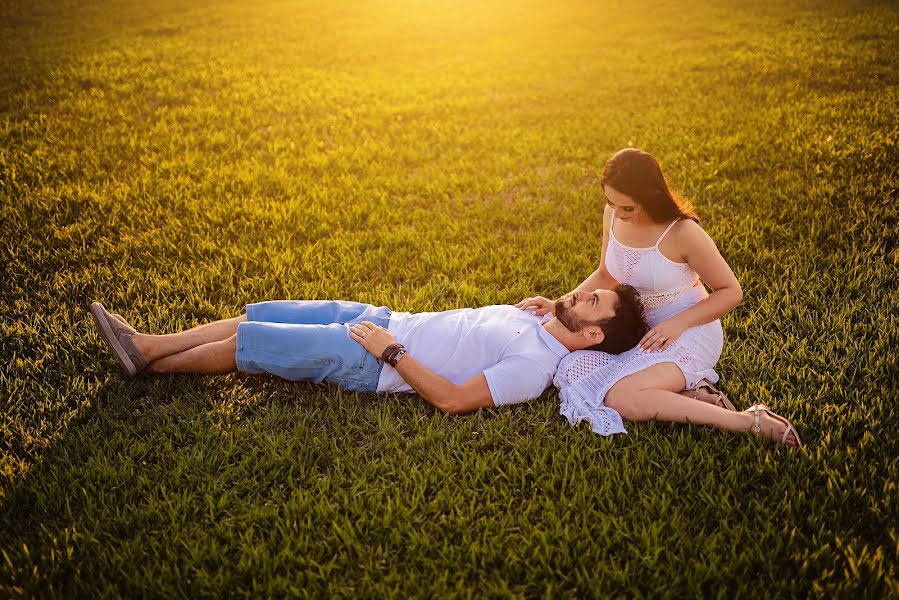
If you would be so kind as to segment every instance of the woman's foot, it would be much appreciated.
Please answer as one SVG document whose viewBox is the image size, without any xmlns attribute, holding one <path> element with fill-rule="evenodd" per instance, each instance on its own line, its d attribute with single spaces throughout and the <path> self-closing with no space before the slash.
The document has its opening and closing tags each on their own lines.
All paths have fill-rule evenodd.
<svg viewBox="0 0 899 600">
<path fill-rule="evenodd" d="M 750 431 L 791 448 L 798 448 L 802 443 L 794 427 L 787 420 L 772 412 L 764 405 L 756 405 L 743 412 L 749 415 L 752 420 Z"/>
<path fill-rule="evenodd" d="M 730 410 L 735 410 L 732 405 L 729 406 L 726 400 L 726 396 L 718 390 L 714 391 L 708 385 L 702 385 L 694 390 L 684 390 L 679 394 L 691 399 L 695 399 L 706 403 L 711 404 Z"/>
</svg>

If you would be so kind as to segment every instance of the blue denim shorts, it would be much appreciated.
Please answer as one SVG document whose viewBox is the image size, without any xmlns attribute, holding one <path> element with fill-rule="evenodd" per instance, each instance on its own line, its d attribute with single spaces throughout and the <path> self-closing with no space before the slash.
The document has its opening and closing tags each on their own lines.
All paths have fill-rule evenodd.
<svg viewBox="0 0 899 600">
<path fill-rule="evenodd" d="M 238 325 L 236 358 L 237 370 L 249 373 L 269 373 L 291 381 L 330 382 L 352 391 L 376 392 L 383 364 L 349 336 L 350 325 L 368 320 L 387 329 L 391 313 L 390 309 L 355 302 L 337 301 L 268 301 L 246 305 L 247 321 Z"/>
</svg>

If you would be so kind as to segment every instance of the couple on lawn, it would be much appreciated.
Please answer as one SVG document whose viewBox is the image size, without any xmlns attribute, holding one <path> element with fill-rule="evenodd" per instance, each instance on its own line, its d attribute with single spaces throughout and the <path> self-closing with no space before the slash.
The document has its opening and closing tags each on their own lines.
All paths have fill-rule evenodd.
<svg viewBox="0 0 899 600">
<path fill-rule="evenodd" d="M 601 182 L 606 197 L 600 266 L 573 291 L 554 301 L 538 296 L 515 304 L 411 314 L 354 302 L 334 301 L 271 301 L 247 305 L 245 315 L 203 325 L 185 332 L 159 336 L 137 333 L 120 315 L 108 313 L 100 303 L 91 304 L 91 313 L 103 340 L 130 377 L 142 373 L 269 373 L 293 381 L 329 382 L 357 392 L 416 392 L 441 411 L 456 414 L 530 400 L 541 395 L 552 381 L 561 391 L 560 411 L 573 425 L 585 419 L 600 434 L 625 432 L 622 419 L 693 423 L 735 432 L 752 432 L 793 448 L 800 446 L 799 435 L 790 423 L 761 404 L 740 412 L 713 384 L 719 379 L 713 368 L 724 346 L 720 318 L 742 301 L 739 282 L 688 204 L 670 190 L 657 161 L 648 153 L 630 147 L 615 154 L 605 165 Z"/>
</svg>

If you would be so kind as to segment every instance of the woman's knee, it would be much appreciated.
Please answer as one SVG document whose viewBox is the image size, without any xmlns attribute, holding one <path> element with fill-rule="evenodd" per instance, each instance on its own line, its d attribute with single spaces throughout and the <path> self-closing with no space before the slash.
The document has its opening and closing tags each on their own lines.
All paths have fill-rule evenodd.
<svg viewBox="0 0 899 600">
<path fill-rule="evenodd" d="M 625 419 L 633 421 L 651 420 L 655 418 L 656 412 L 652 404 L 652 398 L 646 396 L 646 392 L 650 390 L 663 390 L 677 392 L 683 389 L 685 384 L 683 374 L 675 363 L 660 363 L 623 378 L 612 386 L 608 391 L 604 403 L 615 410 Z"/>
<path fill-rule="evenodd" d="M 620 382 L 612 386 L 606 395 L 604 402 L 606 406 L 615 410 L 626 420 L 641 420 L 642 413 L 640 395 L 640 390 L 624 382 Z"/>
</svg>

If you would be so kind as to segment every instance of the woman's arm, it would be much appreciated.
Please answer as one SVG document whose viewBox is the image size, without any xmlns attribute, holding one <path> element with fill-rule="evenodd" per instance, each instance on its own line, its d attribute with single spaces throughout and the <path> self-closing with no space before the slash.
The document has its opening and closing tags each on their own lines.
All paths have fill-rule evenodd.
<svg viewBox="0 0 899 600">
<path fill-rule="evenodd" d="M 677 244 L 685 261 L 689 264 L 711 291 L 710 295 L 690 308 L 659 324 L 648 332 L 639 345 L 643 349 L 648 351 L 665 349 L 678 338 L 685 329 L 714 321 L 728 313 L 742 301 L 743 293 L 740 285 L 732 270 L 709 235 L 696 222 L 684 220 L 677 233 Z"/>
<path fill-rule="evenodd" d="M 742 288 L 729 265 L 720 253 L 714 241 L 697 223 L 690 220 L 682 233 L 684 244 L 684 258 L 711 291 L 708 297 L 679 315 L 688 327 L 700 325 L 719 319 L 736 307 L 743 299 Z"/>
<path fill-rule="evenodd" d="M 612 211 L 607 205 L 604 210 L 603 221 L 602 249 L 599 267 L 573 291 L 581 290 L 593 293 L 597 289 L 612 289 L 619 283 L 608 272 L 605 266 L 605 258 L 612 218 Z M 538 296 L 526 298 L 515 305 L 523 310 L 530 310 L 537 316 L 542 316 L 548 313 L 555 313 L 555 304 L 553 300 Z"/>
<path fill-rule="evenodd" d="M 604 209 L 603 220 L 602 247 L 599 267 L 575 289 L 589 292 L 593 292 L 597 289 L 613 289 L 619 282 L 612 277 L 606 268 L 605 259 L 609 238 L 609 233 L 612 222 L 612 210 L 607 204 Z"/>
</svg>

